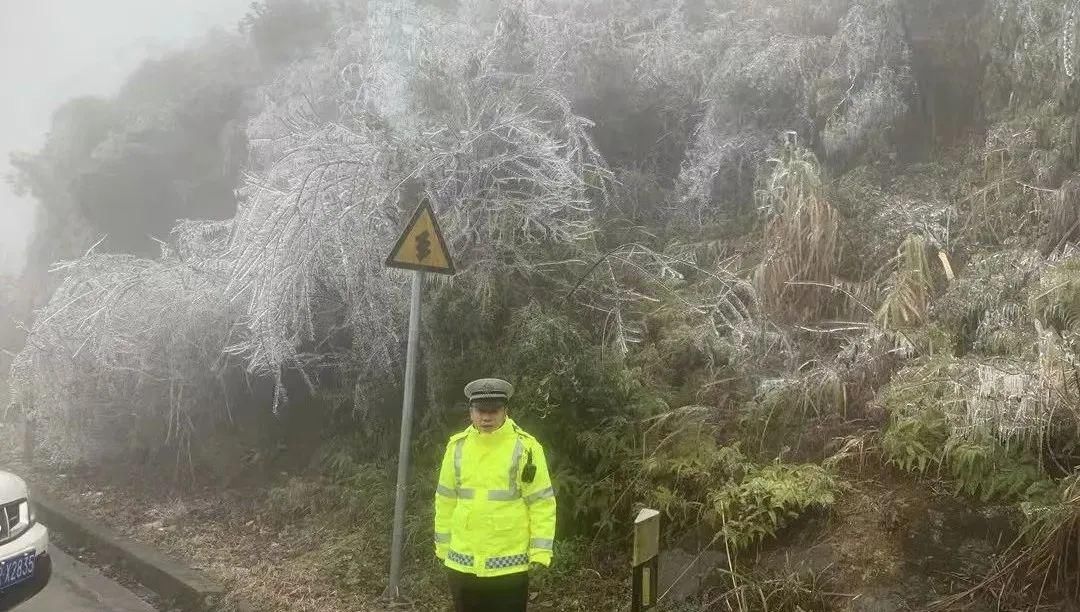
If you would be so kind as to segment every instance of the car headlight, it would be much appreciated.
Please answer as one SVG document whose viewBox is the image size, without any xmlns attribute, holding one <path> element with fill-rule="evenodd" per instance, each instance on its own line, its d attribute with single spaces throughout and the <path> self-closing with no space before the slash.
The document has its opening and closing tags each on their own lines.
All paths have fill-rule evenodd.
<svg viewBox="0 0 1080 612">
<path fill-rule="evenodd" d="M 35 521 L 36 517 L 29 490 L 27 488 L 25 495 L 25 497 L 18 506 L 18 524 L 28 526 L 32 525 Z"/>
<path fill-rule="evenodd" d="M 34 523 L 35 517 L 29 497 L 17 501 L 17 505 L 13 504 L 6 505 L 4 513 L 6 514 L 8 531 L 6 535 L 10 538 L 17 538 L 31 528 Z"/>
</svg>

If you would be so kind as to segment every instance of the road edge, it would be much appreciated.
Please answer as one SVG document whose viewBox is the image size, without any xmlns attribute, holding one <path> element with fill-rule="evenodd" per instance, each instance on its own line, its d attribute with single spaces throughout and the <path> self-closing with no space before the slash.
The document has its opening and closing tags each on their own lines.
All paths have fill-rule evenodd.
<svg viewBox="0 0 1080 612">
<path fill-rule="evenodd" d="M 183 609 L 204 612 L 232 611 L 237 612 L 249 612 L 253 609 L 241 601 L 228 604 L 224 587 L 203 574 L 172 559 L 155 549 L 130 539 L 88 519 L 66 504 L 50 497 L 38 493 L 32 497 L 38 519 L 50 529 L 62 534 L 64 540 L 91 550 L 104 562 L 116 566 L 167 601 L 180 605 Z"/>
</svg>

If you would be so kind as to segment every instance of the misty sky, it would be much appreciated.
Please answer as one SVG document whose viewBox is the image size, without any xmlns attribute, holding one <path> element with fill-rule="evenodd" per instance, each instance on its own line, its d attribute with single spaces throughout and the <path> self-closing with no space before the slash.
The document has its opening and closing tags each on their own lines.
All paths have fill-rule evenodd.
<svg viewBox="0 0 1080 612">
<path fill-rule="evenodd" d="M 68 99 L 82 94 L 112 95 L 128 73 L 145 58 L 179 46 L 215 27 L 233 30 L 253 0 L 0 0 L 0 177 L 10 173 L 9 153 L 16 150 L 33 151 L 41 146 L 53 110 Z M 33 220 L 33 202 L 15 197 L 5 181 L 0 180 L 0 274 L 13 272 L 21 267 L 25 245 Z"/>
</svg>

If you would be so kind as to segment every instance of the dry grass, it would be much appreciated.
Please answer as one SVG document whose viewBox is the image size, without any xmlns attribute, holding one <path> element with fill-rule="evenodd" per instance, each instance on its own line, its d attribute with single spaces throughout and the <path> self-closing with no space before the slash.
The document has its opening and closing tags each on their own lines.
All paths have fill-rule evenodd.
<svg viewBox="0 0 1080 612">
<path fill-rule="evenodd" d="M 912 234 L 907 237 L 899 250 L 896 261 L 896 271 L 886 297 L 877 314 L 878 324 L 887 329 L 898 329 L 917 326 L 925 323 L 930 302 L 931 272 L 928 261 L 926 240 L 921 236 Z"/>
<path fill-rule="evenodd" d="M 755 274 L 755 282 L 765 305 L 793 322 L 815 320 L 828 313 L 832 307 L 831 289 L 817 285 L 832 285 L 839 260 L 839 214 L 822 196 L 817 160 L 812 153 L 793 144 L 788 144 L 779 158 L 772 160 L 774 167 L 767 189 L 758 194 L 763 204 L 771 209 L 772 216 L 765 228 L 765 255 Z"/>
</svg>

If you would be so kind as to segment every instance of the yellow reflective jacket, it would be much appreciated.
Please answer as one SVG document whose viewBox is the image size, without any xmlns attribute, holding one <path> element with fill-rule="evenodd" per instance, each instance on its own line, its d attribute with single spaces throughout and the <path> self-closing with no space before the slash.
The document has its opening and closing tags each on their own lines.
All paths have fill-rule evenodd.
<svg viewBox="0 0 1080 612">
<path fill-rule="evenodd" d="M 556 502 L 543 449 L 537 440 L 508 419 L 501 428 L 489 434 L 480 432 L 472 426 L 450 438 L 441 467 L 435 500 L 435 553 L 449 568 L 482 577 L 496 576 L 526 571 L 530 563 L 551 564 L 556 517 Z M 522 476 L 530 459 L 535 468 L 535 476 L 530 484 L 523 482 Z"/>
</svg>

